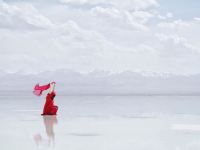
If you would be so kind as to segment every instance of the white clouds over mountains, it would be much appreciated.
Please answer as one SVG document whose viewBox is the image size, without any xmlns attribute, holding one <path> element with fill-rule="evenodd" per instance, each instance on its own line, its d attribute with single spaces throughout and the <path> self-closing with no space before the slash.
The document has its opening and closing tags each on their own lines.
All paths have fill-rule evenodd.
<svg viewBox="0 0 200 150">
<path fill-rule="evenodd" d="M 127 0 L 123 1 L 115 0 L 62 0 L 58 1 L 54 0 L 49 1 L 29 1 L 11 0 L 8 2 L 0 0 L 0 68 L 5 71 L 12 72 L 22 71 L 28 73 L 49 70 L 63 69 L 64 68 L 84 72 L 95 70 L 106 70 L 116 72 L 121 72 L 126 70 L 137 71 L 168 72 L 178 74 L 191 74 L 200 73 L 199 67 L 200 63 L 200 45 L 198 41 L 200 33 L 198 15 L 188 20 L 177 20 L 173 19 L 173 13 L 167 11 L 165 16 L 159 13 L 156 7 L 163 7 L 155 0 Z"/>
</svg>

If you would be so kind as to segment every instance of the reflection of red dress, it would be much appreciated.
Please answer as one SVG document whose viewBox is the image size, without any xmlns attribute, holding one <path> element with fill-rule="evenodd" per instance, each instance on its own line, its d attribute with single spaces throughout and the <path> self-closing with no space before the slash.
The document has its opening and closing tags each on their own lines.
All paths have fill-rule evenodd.
<svg viewBox="0 0 200 150">
<path fill-rule="evenodd" d="M 43 115 L 56 115 L 58 108 L 58 107 L 54 105 L 54 97 L 56 96 L 55 92 L 51 92 L 50 94 L 48 93 L 46 97 L 46 101 L 44 107 L 42 116 Z"/>
</svg>

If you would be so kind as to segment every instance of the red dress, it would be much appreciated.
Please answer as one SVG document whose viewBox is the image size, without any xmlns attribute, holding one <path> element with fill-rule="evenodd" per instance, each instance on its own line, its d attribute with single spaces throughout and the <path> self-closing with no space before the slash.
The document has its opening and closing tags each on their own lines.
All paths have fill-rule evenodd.
<svg viewBox="0 0 200 150">
<path fill-rule="evenodd" d="M 48 93 L 46 97 L 46 101 L 44 107 L 42 116 L 43 115 L 56 115 L 58 108 L 55 104 L 54 106 L 54 97 L 56 96 L 55 92 L 51 92 L 50 94 Z"/>
</svg>

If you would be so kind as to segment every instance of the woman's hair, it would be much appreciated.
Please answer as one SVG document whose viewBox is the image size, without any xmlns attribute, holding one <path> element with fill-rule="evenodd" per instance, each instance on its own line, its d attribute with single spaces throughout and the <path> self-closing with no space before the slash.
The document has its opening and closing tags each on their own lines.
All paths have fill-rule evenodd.
<svg viewBox="0 0 200 150">
<path fill-rule="evenodd" d="M 54 97 L 57 95 L 52 95 L 51 98 L 54 99 Z"/>
<path fill-rule="evenodd" d="M 55 95 L 56 97 L 56 92 L 54 91 L 53 90 L 51 98 L 54 99 Z"/>
</svg>

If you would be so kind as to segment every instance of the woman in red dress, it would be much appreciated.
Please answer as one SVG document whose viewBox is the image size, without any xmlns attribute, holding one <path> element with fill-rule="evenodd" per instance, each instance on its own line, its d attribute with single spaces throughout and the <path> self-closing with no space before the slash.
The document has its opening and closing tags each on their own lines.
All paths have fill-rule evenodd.
<svg viewBox="0 0 200 150">
<path fill-rule="evenodd" d="M 40 115 L 56 115 L 58 110 L 58 105 L 57 107 L 54 103 L 54 99 L 56 95 L 55 90 L 54 92 L 55 86 L 55 84 L 57 83 L 54 82 L 50 83 L 50 85 L 49 92 L 46 97 L 46 101 L 43 109 L 43 114 Z"/>
</svg>

